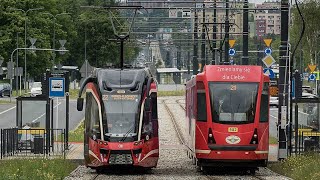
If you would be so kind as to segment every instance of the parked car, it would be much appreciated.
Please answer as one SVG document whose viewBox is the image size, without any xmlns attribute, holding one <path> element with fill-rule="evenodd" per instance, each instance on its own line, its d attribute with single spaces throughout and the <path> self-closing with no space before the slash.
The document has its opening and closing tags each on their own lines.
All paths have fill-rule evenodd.
<svg viewBox="0 0 320 180">
<path fill-rule="evenodd" d="M 12 93 L 11 85 L 7 83 L 1 83 L 0 86 L 0 97 L 6 96 L 10 97 Z"/>
<path fill-rule="evenodd" d="M 279 101 L 278 102 L 278 97 L 275 97 L 271 96 L 269 101 L 269 105 L 272 106 L 278 107 Z"/>
<path fill-rule="evenodd" d="M 316 106 L 316 103 L 304 103 L 303 106 L 303 112 L 308 113 L 308 114 L 312 113 L 313 108 Z M 315 95 L 310 93 L 304 93 L 303 91 L 302 96 L 302 98 L 319 98 Z"/>
<path fill-rule="evenodd" d="M 31 91 L 31 97 L 35 97 L 35 96 L 43 94 L 42 93 L 42 87 L 41 82 L 35 82 L 32 84 Z"/>
<path fill-rule="evenodd" d="M 314 129 L 318 129 L 319 127 L 318 111 L 318 108 L 317 107 L 313 107 L 312 111 L 311 112 L 308 116 L 307 121 L 307 125 L 313 128 Z"/>
<path fill-rule="evenodd" d="M 311 87 L 309 86 L 302 86 L 302 91 L 308 93 L 312 93 L 313 91 Z"/>
</svg>

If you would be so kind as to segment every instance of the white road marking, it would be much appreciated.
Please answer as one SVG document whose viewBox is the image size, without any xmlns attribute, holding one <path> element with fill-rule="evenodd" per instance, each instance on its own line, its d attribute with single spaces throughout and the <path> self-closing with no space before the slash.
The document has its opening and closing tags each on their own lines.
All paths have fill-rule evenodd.
<svg viewBox="0 0 320 180">
<path fill-rule="evenodd" d="M 34 123 L 35 122 L 44 116 L 45 116 L 46 113 L 44 113 L 32 121 Z M 61 101 L 60 103 L 54 106 L 54 108 L 55 108 L 61 104 Z"/>
<path fill-rule="evenodd" d="M 8 109 L 4 111 L 0 112 L 0 115 L 12 110 L 16 108 L 16 106 L 13 107 Z"/>
</svg>

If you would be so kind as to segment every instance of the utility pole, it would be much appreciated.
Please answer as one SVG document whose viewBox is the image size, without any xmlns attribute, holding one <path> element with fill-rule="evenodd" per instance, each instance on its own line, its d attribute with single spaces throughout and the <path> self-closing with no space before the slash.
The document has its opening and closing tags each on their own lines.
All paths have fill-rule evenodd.
<svg viewBox="0 0 320 180">
<path fill-rule="evenodd" d="M 226 0 L 226 12 L 225 27 L 225 43 L 224 41 L 225 45 L 225 58 L 224 62 L 229 62 L 229 0 Z"/>
<path fill-rule="evenodd" d="M 248 58 L 249 60 L 248 55 L 248 31 L 249 27 L 248 29 L 249 13 L 248 8 L 249 8 L 248 4 L 248 0 L 244 0 L 244 4 L 243 9 L 244 7 L 243 14 L 243 51 L 242 64 L 244 65 L 248 65 Z"/>
<path fill-rule="evenodd" d="M 286 130 L 286 126 L 288 119 L 286 110 L 288 105 L 288 82 L 289 72 L 290 68 L 287 66 L 289 59 L 289 55 L 287 51 L 288 47 L 288 29 L 289 9 L 289 5 L 288 0 L 281 0 L 281 41 L 279 55 L 279 85 L 278 83 L 279 92 L 278 121 L 278 132 L 279 142 L 278 159 L 281 160 L 287 158 L 287 145 Z"/>
<path fill-rule="evenodd" d="M 217 13 L 216 4 L 216 0 L 214 0 L 213 7 L 213 38 L 212 36 L 213 40 L 213 45 L 212 43 L 213 50 L 212 55 L 213 53 L 212 57 L 212 61 L 211 64 L 213 65 L 217 64 L 216 61 L 217 61 L 216 54 L 216 47 L 217 43 L 216 41 L 217 37 L 216 32 L 217 34 Z"/>
<path fill-rule="evenodd" d="M 203 13 L 202 17 L 203 15 L 202 20 L 202 37 L 201 52 L 201 68 L 200 72 L 202 72 L 205 65 L 206 64 L 205 59 L 205 4 L 203 4 Z"/>
<path fill-rule="evenodd" d="M 198 58 L 197 60 L 198 56 L 198 24 L 197 9 L 195 9 L 194 16 L 194 20 L 195 18 L 194 23 L 194 47 L 193 52 L 194 50 L 193 57 L 193 75 L 199 74 L 198 73 Z M 196 7 L 196 2 L 195 5 Z"/>
</svg>

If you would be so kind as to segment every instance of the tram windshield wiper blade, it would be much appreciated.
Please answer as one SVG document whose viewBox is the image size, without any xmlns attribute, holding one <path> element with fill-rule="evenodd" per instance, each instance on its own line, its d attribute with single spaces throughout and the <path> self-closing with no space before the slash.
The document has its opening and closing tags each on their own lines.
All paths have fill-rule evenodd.
<svg viewBox="0 0 320 180">
<path fill-rule="evenodd" d="M 136 126 L 131 126 L 133 127 L 129 129 L 126 133 L 121 140 L 123 143 L 125 140 L 134 128 Z"/>
</svg>

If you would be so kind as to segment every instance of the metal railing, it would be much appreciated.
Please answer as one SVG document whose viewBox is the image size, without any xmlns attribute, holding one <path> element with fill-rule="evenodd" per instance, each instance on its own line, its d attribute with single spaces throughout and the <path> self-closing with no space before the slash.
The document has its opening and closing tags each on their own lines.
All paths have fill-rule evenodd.
<svg viewBox="0 0 320 180">
<path fill-rule="evenodd" d="M 294 147 L 293 150 L 298 152 L 295 153 L 297 154 L 302 154 L 306 153 L 315 152 L 320 153 L 320 132 L 316 131 L 314 131 L 311 129 L 300 129 L 298 133 L 299 135 L 298 137 L 297 148 Z"/>
<path fill-rule="evenodd" d="M 1 159 L 9 157 L 37 157 L 42 156 L 46 157 L 48 156 L 52 157 L 57 156 L 65 158 L 66 143 L 65 134 L 65 129 L 50 129 L 47 131 L 44 129 L 26 129 L 10 128 L 5 129 L 1 129 L 1 150 L 0 148 Z M 47 147 L 46 144 L 50 144 Z M 47 140 L 49 143 L 46 143 Z"/>
</svg>

